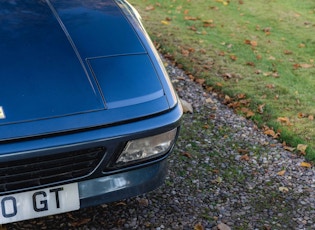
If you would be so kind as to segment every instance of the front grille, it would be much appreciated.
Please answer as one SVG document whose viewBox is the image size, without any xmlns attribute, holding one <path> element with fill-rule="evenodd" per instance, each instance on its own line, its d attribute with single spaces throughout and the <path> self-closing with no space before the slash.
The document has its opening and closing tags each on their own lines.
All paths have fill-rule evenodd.
<svg viewBox="0 0 315 230">
<path fill-rule="evenodd" d="M 52 183 L 66 181 L 78 178 L 90 174 L 100 162 L 105 152 L 105 148 L 92 148 L 83 150 L 60 153 L 58 154 L 20 160 L 5 162 L 0 162 L 0 192 L 7 192 L 25 188 L 29 188 Z"/>
</svg>

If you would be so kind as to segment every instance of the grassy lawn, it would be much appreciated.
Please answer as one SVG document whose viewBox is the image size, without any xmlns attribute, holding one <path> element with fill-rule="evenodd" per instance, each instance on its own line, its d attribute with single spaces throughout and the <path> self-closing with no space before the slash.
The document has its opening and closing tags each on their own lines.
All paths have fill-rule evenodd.
<svg viewBox="0 0 315 230">
<path fill-rule="evenodd" d="M 226 104 L 238 112 L 255 121 L 267 134 L 286 142 L 285 147 L 300 154 L 305 154 L 306 145 L 306 157 L 311 160 L 315 160 L 315 132 L 314 128 L 315 104 L 315 12 L 315 4 L 313 0 L 259 0 L 253 1 L 243 0 L 130 0 L 142 16 L 143 22 L 151 37 L 162 52 L 185 70 L 196 82 L 204 85 L 206 90 L 216 90 Z"/>
</svg>

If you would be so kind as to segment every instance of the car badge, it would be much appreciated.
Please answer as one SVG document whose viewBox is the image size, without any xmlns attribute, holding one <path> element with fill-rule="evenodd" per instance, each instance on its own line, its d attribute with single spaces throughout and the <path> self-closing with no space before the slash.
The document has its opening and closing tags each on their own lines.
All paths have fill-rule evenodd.
<svg viewBox="0 0 315 230">
<path fill-rule="evenodd" d="M 0 106 L 0 119 L 5 119 L 5 114 L 2 106 Z"/>
</svg>

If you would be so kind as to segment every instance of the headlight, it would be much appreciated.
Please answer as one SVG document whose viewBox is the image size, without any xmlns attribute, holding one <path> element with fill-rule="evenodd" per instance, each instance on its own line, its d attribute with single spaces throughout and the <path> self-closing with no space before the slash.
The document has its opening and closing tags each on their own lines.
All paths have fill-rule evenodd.
<svg viewBox="0 0 315 230">
<path fill-rule="evenodd" d="M 173 130 L 157 135 L 139 139 L 134 140 L 127 142 L 127 143 L 124 149 L 116 162 L 118 164 L 145 159 L 146 158 L 151 158 L 155 157 L 160 156 L 166 153 L 170 150 L 174 143 L 177 131 L 177 129 L 173 129 Z"/>
</svg>

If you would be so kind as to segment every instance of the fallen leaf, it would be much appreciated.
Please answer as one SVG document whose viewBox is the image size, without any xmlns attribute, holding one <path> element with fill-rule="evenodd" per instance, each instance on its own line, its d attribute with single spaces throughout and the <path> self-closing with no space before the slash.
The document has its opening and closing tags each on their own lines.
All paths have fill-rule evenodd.
<svg viewBox="0 0 315 230">
<path fill-rule="evenodd" d="M 258 45 L 257 41 L 252 41 L 250 42 L 251 46 L 256 47 Z"/>
<path fill-rule="evenodd" d="M 301 154 L 305 155 L 306 154 L 306 150 L 308 146 L 304 144 L 298 144 L 297 146 L 297 150 L 300 151 Z"/>
<path fill-rule="evenodd" d="M 278 138 L 279 137 L 279 133 L 275 133 L 275 131 L 271 129 L 268 129 L 264 131 L 264 135 L 265 134 L 274 138 Z"/>
<path fill-rule="evenodd" d="M 140 198 L 138 201 L 139 205 L 143 207 L 147 207 L 149 204 L 149 200 L 145 198 Z"/>
<path fill-rule="evenodd" d="M 280 188 L 279 186 L 279 191 L 285 193 L 289 192 L 289 189 L 286 187 L 281 186 Z"/>
<path fill-rule="evenodd" d="M 182 156 L 184 156 L 191 159 L 192 157 L 192 155 L 188 152 L 184 152 L 183 151 Z"/>
<path fill-rule="evenodd" d="M 186 20 L 190 20 L 195 21 L 199 19 L 196 17 L 189 16 L 185 16 L 184 19 Z"/>
<path fill-rule="evenodd" d="M 288 151 L 292 152 L 296 149 L 294 147 L 286 146 L 288 145 L 283 145 L 283 148 Z"/>
<path fill-rule="evenodd" d="M 253 111 L 249 110 L 246 114 L 246 118 L 250 118 L 254 116 L 255 114 Z"/>
<path fill-rule="evenodd" d="M 206 103 L 210 103 L 213 104 L 214 103 L 212 99 L 211 98 L 207 98 L 206 101 Z"/>
<path fill-rule="evenodd" d="M 307 115 L 301 112 L 298 113 L 298 118 L 303 118 L 307 117 Z"/>
<path fill-rule="evenodd" d="M 169 21 L 163 20 L 160 22 L 164 25 L 169 25 L 171 23 Z"/>
<path fill-rule="evenodd" d="M 300 166 L 303 167 L 307 168 L 311 168 L 312 166 L 310 163 L 306 162 L 301 162 Z"/>
<path fill-rule="evenodd" d="M 237 59 L 237 56 L 235 55 L 230 55 L 230 59 L 234 61 L 238 60 Z"/>
<path fill-rule="evenodd" d="M 315 65 L 310 64 L 299 64 L 301 68 L 311 68 Z"/>
<path fill-rule="evenodd" d="M 259 105 L 257 109 L 258 113 L 263 114 L 264 110 L 265 104 L 260 104 L 262 105 Z"/>
<path fill-rule="evenodd" d="M 155 10 L 155 7 L 152 5 L 150 5 L 145 8 L 146 11 L 150 11 Z"/>
<path fill-rule="evenodd" d="M 194 230 L 204 230 L 205 229 L 201 223 L 199 223 L 194 226 Z"/>
<path fill-rule="evenodd" d="M 193 108 L 191 104 L 186 101 L 182 99 L 180 99 L 180 101 L 182 105 L 183 111 L 185 113 L 189 113 L 187 112 L 192 113 L 193 113 Z"/>
<path fill-rule="evenodd" d="M 285 49 L 284 54 L 289 55 L 293 54 L 293 52 L 288 50 L 286 50 Z"/>
<path fill-rule="evenodd" d="M 283 124 L 290 125 L 291 125 L 290 121 L 288 117 L 278 117 L 277 120 L 278 121 Z"/>
<path fill-rule="evenodd" d="M 198 84 L 203 85 L 204 84 L 206 80 L 202 78 L 198 78 L 195 80 Z"/>
<path fill-rule="evenodd" d="M 286 170 L 282 170 L 278 172 L 277 175 L 282 176 L 286 173 Z"/>
<path fill-rule="evenodd" d="M 314 116 L 313 115 L 309 115 L 308 118 L 309 120 L 313 121 L 314 120 Z"/>
<path fill-rule="evenodd" d="M 243 154 L 240 158 L 241 160 L 248 161 L 251 159 L 249 157 L 246 153 L 244 156 Z"/>
</svg>

